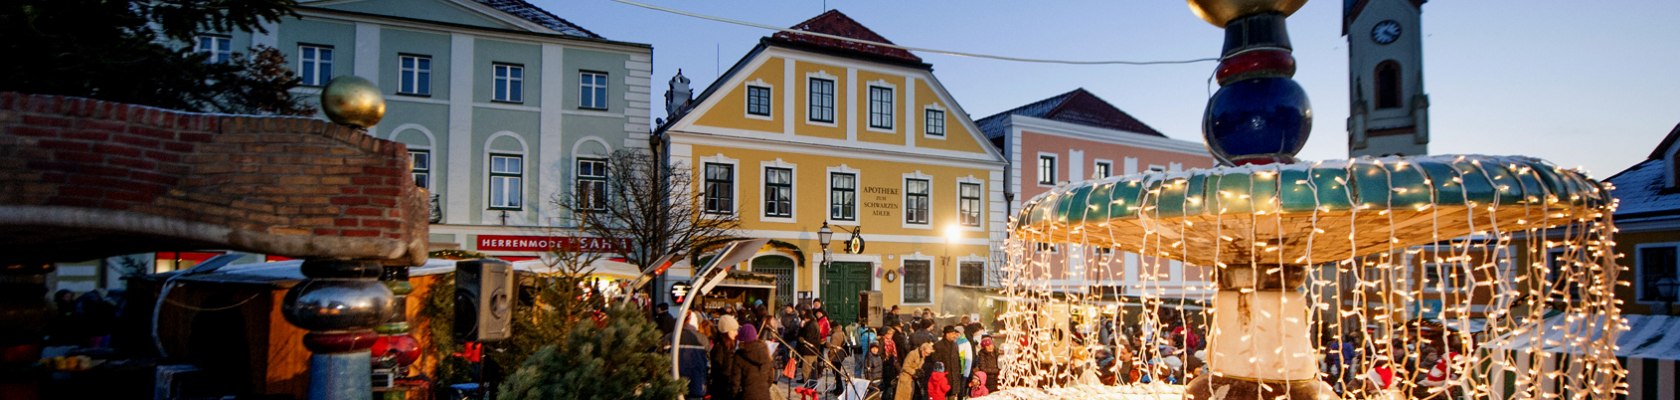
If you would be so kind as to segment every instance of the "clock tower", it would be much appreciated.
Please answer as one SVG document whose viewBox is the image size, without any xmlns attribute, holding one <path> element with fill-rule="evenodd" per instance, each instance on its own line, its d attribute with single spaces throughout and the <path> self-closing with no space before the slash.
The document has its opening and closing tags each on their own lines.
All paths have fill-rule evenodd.
<svg viewBox="0 0 1680 400">
<path fill-rule="evenodd" d="M 1429 132 L 1428 119 L 1429 100 L 1424 90 L 1422 65 L 1421 7 L 1426 0 L 1344 0 L 1344 35 L 1349 43 L 1349 64 L 1350 111 L 1347 123 L 1349 156 L 1423 155 L 1428 153 Z"/>
</svg>

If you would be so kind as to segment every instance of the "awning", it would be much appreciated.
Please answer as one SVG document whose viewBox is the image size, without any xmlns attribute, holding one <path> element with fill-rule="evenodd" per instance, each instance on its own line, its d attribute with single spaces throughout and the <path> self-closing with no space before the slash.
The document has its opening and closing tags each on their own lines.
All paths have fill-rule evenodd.
<svg viewBox="0 0 1680 400">
<path fill-rule="evenodd" d="M 232 265 L 216 270 L 214 274 L 232 274 L 256 276 L 279 279 L 301 280 L 306 278 L 300 271 L 303 260 L 290 260 L 276 262 L 236 265 Z M 591 264 L 592 270 L 590 276 L 620 279 L 633 279 L 640 275 L 640 269 L 634 265 L 625 262 L 602 258 Z M 457 260 L 438 259 L 429 259 L 425 264 L 409 268 L 410 276 L 422 276 L 454 272 Z M 558 272 L 558 268 L 552 268 L 540 260 L 513 261 L 512 266 L 514 270 L 541 274 Z"/>
<path fill-rule="evenodd" d="M 1628 399 L 1672 399 L 1680 389 L 1680 317 L 1656 315 L 1626 315 L 1619 319 L 1628 328 L 1617 336 L 1615 355 L 1627 371 Z M 1484 348 L 1488 350 L 1507 350 L 1521 352 L 1536 348 L 1558 356 L 1533 359 L 1526 353 L 1519 353 L 1516 359 L 1518 366 L 1525 366 L 1537 363 L 1541 371 L 1574 372 L 1568 359 L 1583 353 L 1585 349 L 1577 348 L 1575 340 L 1565 340 L 1572 336 L 1590 336 L 1590 340 L 1600 338 L 1603 333 L 1615 328 L 1602 316 L 1588 316 L 1560 314 L 1544 319 L 1540 329 L 1511 334 L 1492 340 Z M 1553 380 L 1543 379 L 1539 383 L 1553 393 Z M 1493 376 L 1496 383 L 1503 382 L 1500 375 Z"/>
</svg>

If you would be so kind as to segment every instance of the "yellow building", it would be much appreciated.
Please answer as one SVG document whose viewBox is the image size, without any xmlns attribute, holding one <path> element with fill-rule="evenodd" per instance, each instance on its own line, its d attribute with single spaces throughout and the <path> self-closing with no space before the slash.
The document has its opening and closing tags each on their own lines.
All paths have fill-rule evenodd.
<svg viewBox="0 0 1680 400">
<path fill-rule="evenodd" d="M 879 290 L 886 305 L 901 305 L 909 309 L 930 308 L 939 313 L 972 313 L 977 303 L 960 288 L 985 286 L 1005 229 L 1004 159 L 934 76 L 930 65 L 908 51 L 810 35 L 782 32 L 766 38 L 696 98 L 688 101 L 680 72 L 667 99 L 672 117 L 655 133 L 668 141 L 671 166 L 690 169 L 707 213 L 740 218 L 741 236 L 775 240 L 741 269 L 778 275 L 778 305 L 809 297 L 821 298 L 835 321 L 854 321 L 860 290 Z M 838 11 L 830 11 L 799 24 L 794 29 L 883 43 L 891 43 Z M 833 229 L 832 259 L 825 260 L 816 233 L 825 223 Z M 849 253 L 843 245 L 858 231 L 865 244 L 861 252 Z"/>
</svg>

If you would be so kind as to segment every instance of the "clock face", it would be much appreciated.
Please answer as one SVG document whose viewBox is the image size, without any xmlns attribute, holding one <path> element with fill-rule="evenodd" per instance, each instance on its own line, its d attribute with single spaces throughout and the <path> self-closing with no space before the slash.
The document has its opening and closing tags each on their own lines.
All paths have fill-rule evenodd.
<svg viewBox="0 0 1680 400">
<path fill-rule="evenodd" d="M 1401 27 L 1399 23 L 1393 20 L 1385 20 L 1374 25 L 1371 34 L 1372 40 L 1377 43 L 1385 45 L 1395 42 L 1399 37 L 1401 33 Z"/>
</svg>

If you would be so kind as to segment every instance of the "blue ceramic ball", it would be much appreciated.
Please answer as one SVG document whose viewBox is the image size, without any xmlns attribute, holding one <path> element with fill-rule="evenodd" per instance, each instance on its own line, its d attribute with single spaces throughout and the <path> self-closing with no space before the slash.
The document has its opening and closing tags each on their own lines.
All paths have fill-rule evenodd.
<svg viewBox="0 0 1680 400">
<path fill-rule="evenodd" d="M 1242 80 L 1220 88 L 1209 101 L 1204 116 L 1203 132 L 1205 141 L 1213 155 L 1226 165 L 1257 164 L 1294 161 L 1294 157 L 1303 147 L 1310 134 L 1312 118 L 1310 102 L 1304 90 L 1292 79 L 1285 77 L 1271 77 Z"/>
</svg>

